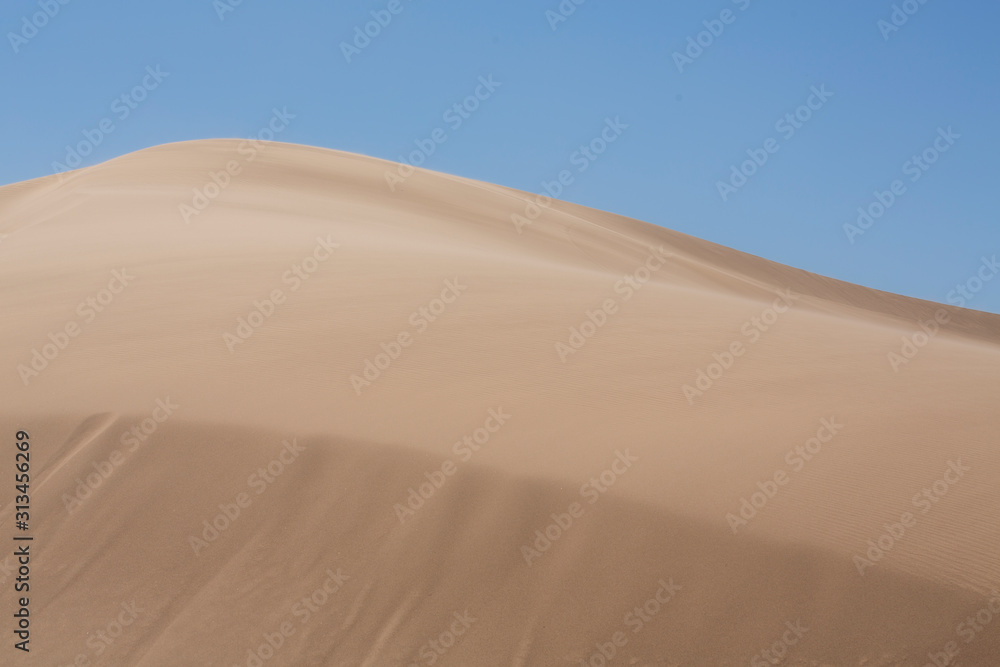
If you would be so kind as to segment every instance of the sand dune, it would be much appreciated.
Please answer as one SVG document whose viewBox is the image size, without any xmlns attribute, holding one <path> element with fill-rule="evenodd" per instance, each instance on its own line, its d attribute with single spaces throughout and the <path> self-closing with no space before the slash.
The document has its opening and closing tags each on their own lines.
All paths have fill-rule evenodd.
<svg viewBox="0 0 1000 667">
<path fill-rule="evenodd" d="M 325 149 L 221 140 L 158 146 L 79 171 L 0 188 L 0 328 L 0 432 L 8 443 L 23 429 L 31 441 L 31 653 L 4 649 L 4 664 L 217 665 L 869 665 L 1000 665 L 1000 414 L 1000 316 L 919 301 L 815 275 L 641 222 L 493 185 L 422 170 L 389 188 L 393 163 Z M 17 607 L 13 558 L 0 563 L 7 624 Z M 0 526 L 15 534 L 13 476 L 5 473 Z M 5 447 L 3 470 L 14 468 L 14 445 Z"/>
</svg>

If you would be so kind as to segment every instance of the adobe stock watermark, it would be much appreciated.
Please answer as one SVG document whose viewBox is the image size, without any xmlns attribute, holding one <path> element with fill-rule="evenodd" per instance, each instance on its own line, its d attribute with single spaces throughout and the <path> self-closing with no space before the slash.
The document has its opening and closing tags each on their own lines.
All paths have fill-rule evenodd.
<svg viewBox="0 0 1000 667">
<path fill-rule="evenodd" d="M 814 436 L 807 439 L 804 444 L 797 445 L 786 453 L 784 460 L 791 470 L 779 469 L 769 478 L 757 483 L 757 490 L 748 497 L 741 498 L 740 508 L 734 513 L 727 513 L 725 518 L 734 534 L 738 533 L 739 528 L 744 527 L 777 495 L 781 487 L 786 486 L 795 474 L 799 472 L 820 453 L 824 444 L 830 443 L 845 426 L 837 422 L 835 417 L 822 418 Z"/>
<path fill-rule="evenodd" d="M 274 658 L 277 653 L 296 632 L 296 627 L 292 619 L 298 619 L 300 628 L 306 624 L 328 603 L 332 596 L 339 592 L 350 578 L 339 569 L 327 568 L 324 573 L 325 577 L 323 581 L 296 601 L 278 625 L 271 630 L 261 633 L 261 642 L 248 648 L 242 663 L 235 663 L 233 667 L 263 667 L 264 663 Z"/>
<path fill-rule="evenodd" d="M 576 12 L 578 7 L 584 4 L 588 0 L 562 0 L 554 10 L 550 9 L 545 11 L 545 17 L 552 31 L 556 31 L 560 24 L 565 22 Z"/>
<path fill-rule="evenodd" d="M 944 309 L 937 309 L 932 319 L 918 321 L 919 330 L 901 337 L 901 344 L 898 350 L 887 352 L 887 360 L 893 371 L 898 373 L 901 368 L 913 361 L 919 352 L 923 349 L 938 335 L 941 325 L 951 322 L 951 315 Z M 981 263 L 976 272 L 964 282 L 956 284 L 954 289 L 948 292 L 947 297 L 948 302 L 963 308 L 1000 272 L 1000 267 L 994 254 L 991 258 L 981 257 Z"/>
<path fill-rule="evenodd" d="M 438 146 L 445 143 L 449 138 L 448 132 L 443 128 L 439 127 L 431 131 L 427 137 L 414 140 L 416 148 L 406 156 L 400 155 L 396 169 L 385 171 L 385 179 L 391 191 L 395 191 L 397 185 L 401 185 L 415 172 L 415 168 L 424 164 L 436 151 Z M 480 76 L 476 87 L 472 93 L 459 102 L 454 103 L 443 112 L 442 119 L 454 133 L 480 108 L 482 103 L 490 99 L 498 88 L 504 84 L 494 80 L 492 73 L 486 77 Z"/>
<path fill-rule="evenodd" d="M 18 364 L 17 371 L 23 384 L 26 388 L 31 380 L 39 376 L 69 345 L 71 341 L 82 333 L 86 325 L 91 323 L 110 306 L 119 294 L 135 280 L 135 276 L 128 273 L 129 268 L 112 270 L 107 287 L 86 298 L 79 303 L 76 309 L 77 319 L 70 319 L 61 327 L 47 336 L 48 342 L 41 345 L 41 351 L 36 347 L 31 349 L 31 358 L 27 364 Z"/>
<path fill-rule="evenodd" d="M 237 346 L 246 342 L 276 313 L 279 306 L 285 303 L 288 295 L 279 287 L 270 291 L 265 298 L 253 300 L 253 309 L 245 316 L 237 317 L 234 332 L 223 332 L 222 337 L 230 354 L 235 353 Z M 332 241 L 329 233 L 326 238 L 318 237 L 312 251 L 302 259 L 293 263 L 281 276 L 282 283 L 289 286 L 289 295 L 297 292 L 306 280 L 310 279 L 340 246 Z"/>
<path fill-rule="evenodd" d="M 62 162 L 54 161 L 51 166 L 54 173 L 59 174 L 82 166 L 85 158 L 91 155 L 95 150 L 110 135 L 119 127 L 115 123 L 115 118 L 119 123 L 127 120 L 143 101 L 170 76 L 170 72 L 163 72 L 160 65 L 145 67 L 145 74 L 139 82 L 128 91 L 113 99 L 109 106 L 111 114 L 98 121 L 95 127 L 82 130 L 83 139 L 73 145 L 65 145 L 66 152 Z"/>
<path fill-rule="evenodd" d="M 580 502 L 572 501 L 564 512 L 550 514 L 552 522 L 534 532 L 535 539 L 524 545 L 520 549 L 522 556 L 529 567 L 546 552 L 584 515 L 586 507 Z M 606 469 L 583 484 L 579 490 L 579 494 L 590 506 L 597 502 L 639 459 L 627 449 L 615 451 L 616 457 Z"/>
<path fill-rule="evenodd" d="M 203 212 L 233 183 L 235 178 L 241 174 L 246 165 L 254 161 L 260 152 L 266 150 L 267 146 L 266 142 L 272 141 L 288 127 L 289 121 L 296 118 L 296 114 L 289 113 L 286 106 L 280 110 L 274 107 L 269 122 L 249 138 L 238 145 L 236 151 L 240 158 L 227 161 L 225 166 L 216 171 L 210 171 L 207 180 L 202 186 L 193 189 L 192 198 L 189 203 L 179 203 L 178 208 L 180 216 L 186 224 L 190 224 L 191 220 Z"/>
<path fill-rule="evenodd" d="M 490 441 L 492 437 L 512 417 L 501 407 L 489 409 L 488 415 L 482 426 L 473 430 L 471 434 L 465 435 L 452 445 L 452 452 L 459 460 L 458 464 L 450 458 L 444 460 L 438 469 L 423 473 L 425 481 L 414 487 L 409 488 L 405 503 L 397 503 L 393 505 L 393 510 L 401 524 L 411 517 L 444 486 L 448 478 L 455 475 L 459 468 L 459 463 L 466 463 Z"/>
<path fill-rule="evenodd" d="M 873 192 L 874 201 L 857 209 L 858 217 L 854 224 L 844 223 L 843 228 L 848 241 L 853 245 L 856 238 L 864 234 L 893 207 L 896 202 L 908 191 L 906 183 L 901 179 L 896 179 L 890 183 L 888 190 L 882 191 L 877 189 Z M 910 183 L 915 183 L 939 160 L 942 155 L 950 150 L 961 136 L 953 131 L 951 125 L 946 129 L 939 127 L 937 131 L 938 135 L 930 145 L 920 153 L 912 156 L 901 167 L 904 176 L 909 176 Z"/>
<path fill-rule="evenodd" d="M 445 280 L 439 297 L 434 298 L 411 313 L 407 320 L 414 332 L 402 330 L 387 343 L 383 341 L 379 345 L 382 351 L 364 360 L 363 369 L 360 374 L 352 374 L 349 379 L 356 396 L 360 396 L 363 390 L 371 386 L 402 354 L 404 350 L 413 344 L 415 337 L 425 332 L 431 324 L 443 315 L 449 306 L 457 301 L 468 286 L 461 283 L 457 275 L 455 278 Z"/>
<path fill-rule="evenodd" d="M 586 144 L 582 144 L 570 156 L 569 161 L 579 175 L 583 173 L 606 152 L 609 146 L 617 141 L 630 126 L 620 121 L 620 115 L 613 119 L 606 117 L 604 126 L 600 132 Z M 541 181 L 541 188 L 547 195 L 538 194 L 534 201 L 530 201 L 526 204 L 522 215 L 512 214 L 511 219 L 518 234 L 523 232 L 522 228 L 530 224 L 541 215 L 542 210 L 551 207 L 552 199 L 559 197 L 565 189 L 575 182 L 574 170 L 564 169 L 559 172 L 553 181 Z"/>
<path fill-rule="evenodd" d="M 940 330 L 940 326 L 951 321 L 951 317 L 945 309 L 938 309 L 932 319 L 918 321 L 920 329 L 909 335 L 905 335 L 900 338 L 902 342 L 898 352 L 894 351 L 887 352 L 887 358 L 889 365 L 894 372 L 898 373 L 901 367 L 910 363 L 925 346 L 936 337 Z"/>
<path fill-rule="evenodd" d="M 946 299 L 948 303 L 965 308 L 967 303 L 971 302 L 980 291 L 995 277 L 1000 273 L 1000 263 L 998 263 L 996 253 L 991 258 L 981 257 L 981 264 L 975 273 L 962 283 L 956 284 L 954 289 L 948 292 Z"/>
<path fill-rule="evenodd" d="M 244 0 L 213 0 L 212 5 L 218 17 L 220 22 L 224 21 L 227 14 L 234 12 L 237 8 L 243 4 Z"/>
<path fill-rule="evenodd" d="M 899 4 L 893 4 L 888 20 L 884 19 L 879 19 L 876 25 L 883 37 L 884 41 L 888 41 L 891 35 L 898 31 L 908 22 L 911 17 L 915 15 L 928 0 L 904 0 Z"/>
<path fill-rule="evenodd" d="M 121 434 L 119 441 L 123 448 L 114 448 L 105 459 L 91 462 L 92 471 L 82 479 L 77 476 L 72 495 L 64 492 L 61 498 L 68 514 L 75 512 L 107 481 L 118 468 L 122 465 L 152 437 L 163 423 L 167 421 L 181 405 L 174 403 L 168 396 L 163 399 L 157 399 L 150 415 Z"/>
<path fill-rule="evenodd" d="M 555 341 L 555 352 L 564 365 L 567 361 L 568 357 L 581 350 L 588 341 L 595 336 L 598 331 L 606 325 L 610 317 L 617 313 L 620 305 L 615 297 L 606 298 L 595 310 L 586 309 L 584 319 L 577 325 L 570 327 L 567 341 Z M 650 247 L 651 253 L 644 263 L 631 273 L 624 276 L 613 285 L 614 293 L 620 295 L 622 304 L 627 302 L 652 279 L 653 274 L 661 269 L 665 263 L 673 255 L 660 247 L 656 248 Z"/>
<path fill-rule="evenodd" d="M 855 555 L 852 559 L 860 576 L 864 576 L 866 569 L 871 567 L 884 558 L 907 535 L 907 529 L 911 530 L 917 526 L 917 516 L 908 511 L 902 513 L 898 522 L 884 524 L 885 531 L 876 538 L 867 540 L 868 549 L 864 551 L 864 555 Z M 943 476 L 914 495 L 910 503 L 924 515 L 930 512 L 942 499 L 954 485 L 964 478 L 965 474 L 971 471 L 970 467 L 963 465 L 960 458 L 955 460 L 949 460 Z"/>
<path fill-rule="evenodd" d="M 803 625 L 799 618 L 794 622 L 785 622 L 785 629 L 781 636 L 766 649 L 754 655 L 750 661 L 751 667 L 768 667 L 779 664 L 787 657 L 791 648 L 800 642 L 809 629 Z"/>
<path fill-rule="evenodd" d="M 995 589 L 991 591 L 991 596 L 983 607 L 967 617 L 956 627 L 956 632 L 966 645 L 970 644 L 992 624 L 996 618 L 1000 616 L 1000 593 Z M 962 648 L 958 641 L 952 641 L 946 642 L 941 651 L 928 652 L 929 662 L 925 663 L 924 667 L 943 667 L 958 666 L 956 660 L 961 652 Z"/>
<path fill-rule="evenodd" d="M 86 647 L 91 651 L 77 653 L 72 662 L 65 665 L 61 664 L 57 667 L 91 667 L 91 665 L 102 664 L 102 661 L 92 662 L 92 659 L 98 659 L 121 638 L 129 627 L 134 624 L 145 609 L 137 605 L 134 599 L 130 602 L 122 602 L 112 619 L 99 628 L 88 633 Z"/>
<path fill-rule="evenodd" d="M 751 177 L 768 162 L 769 158 L 780 150 L 781 142 L 772 136 L 763 142 L 762 148 L 746 149 L 747 159 L 738 165 L 732 164 L 728 181 L 716 181 L 717 190 L 723 202 L 745 185 Z M 776 121 L 774 128 L 786 142 L 792 138 L 796 132 L 812 119 L 815 113 L 822 109 L 834 93 L 827 90 L 824 83 L 818 87 L 812 86 L 809 94 L 804 103 L 791 112 L 787 113 Z"/>
<path fill-rule="evenodd" d="M 738 339 L 733 341 L 722 353 L 716 352 L 712 355 L 715 361 L 702 368 L 697 369 L 694 385 L 686 384 L 680 389 L 690 405 L 694 405 L 695 399 L 702 396 L 713 387 L 715 382 L 722 378 L 734 365 L 737 359 L 745 354 L 749 345 L 756 343 L 778 320 L 781 314 L 788 312 L 801 295 L 796 294 L 789 288 L 776 292 L 777 298 L 758 315 L 752 317 L 745 321 L 740 328 L 740 333 L 748 339 L 748 344 Z"/>
<path fill-rule="evenodd" d="M 219 513 L 202 521 L 203 530 L 200 537 L 193 535 L 189 536 L 188 541 L 197 557 L 214 542 L 252 505 L 253 498 L 246 490 L 235 495 L 231 502 L 218 504 Z M 247 478 L 247 487 L 257 496 L 261 495 L 285 472 L 286 468 L 296 461 L 305 450 L 305 445 L 297 445 L 297 439 L 293 437 L 291 441 L 284 440 L 278 454 L 265 466 L 260 467 Z"/>
<path fill-rule="evenodd" d="M 393 21 L 395 17 L 402 13 L 411 0 L 406 0 L 406 4 L 401 0 L 389 0 L 385 8 L 371 11 L 372 20 L 354 27 L 352 42 L 342 41 L 339 47 L 347 63 L 351 63 L 353 58 L 361 54 Z"/>
<path fill-rule="evenodd" d="M 452 615 L 452 619 L 447 628 L 440 633 L 423 644 L 418 650 L 418 657 L 429 667 L 433 665 L 449 651 L 452 647 L 456 645 L 478 619 L 472 616 L 467 608 L 462 612 L 455 611 Z M 421 667 L 421 663 L 415 660 L 409 663 L 408 667 Z"/>
<path fill-rule="evenodd" d="M 685 68 L 691 65 L 704 54 L 705 50 L 711 47 L 724 32 L 727 26 L 732 25 L 737 20 L 738 14 L 728 8 L 721 11 L 718 18 L 709 19 L 702 22 L 705 29 L 692 36 L 688 36 L 687 45 L 683 53 L 679 51 L 673 52 L 672 57 L 679 73 L 683 73 Z M 743 12 L 750 7 L 752 0 L 731 0 Z"/>
<path fill-rule="evenodd" d="M 14 53 L 17 54 L 25 46 L 61 12 L 63 7 L 69 4 L 72 0 L 38 0 L 37 4 L 40 10 L 30 15 L 22 16 L 20 29 L 17 33 L 10 31 L 7 34 L 8 39 Z"/>
<path fill-rule="evenodd" d="M 663 579 L 658 580 L 659 587 L 653 595 L 640 605 L 636 606 L 625 614 L 623 620 L 623 625 L 630 629 L 634 635 L 639 633 L 650 624 L 666 605 L 674 599 L 676 595 L 683 587 L 674 583 L 673 578 L 669 578 L 669 582 Z M 617 630 L 605 641 L 594 644 L 596 649 L 586 658 L 580 660 L 579 667 L 604 667 L 617 657 L 621 649 L 627 646 L 630 638 L 624 630 Z"/>
</svg>

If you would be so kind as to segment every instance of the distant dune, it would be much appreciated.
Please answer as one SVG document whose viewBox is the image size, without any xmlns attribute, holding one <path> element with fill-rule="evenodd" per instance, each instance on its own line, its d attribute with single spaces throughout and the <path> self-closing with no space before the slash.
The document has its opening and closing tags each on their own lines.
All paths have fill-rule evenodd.
<svg viewBox="0 0 1000 667">
<path fill-rule="evenodd" d="M 0 188 L 0 431 L 4 444 L 0 521 L 6 541 L 15 533 L 14 436 L 23 429 L 30 440 L 31 654 L 3 647 L 3 665 L 420 665 L 855 666 L 1000 666 L 1000 317 L 894 295 L 805 272 L 635 220 L 502 187 L 423 170 L 402 175 L 396 164 L 342 152 L 285 144 L 214 140 L 162 145 L 77 171 Z M 13 643 L 17 567 L 11 546 L 0 563 L 7 641 Z"/>
</svg>

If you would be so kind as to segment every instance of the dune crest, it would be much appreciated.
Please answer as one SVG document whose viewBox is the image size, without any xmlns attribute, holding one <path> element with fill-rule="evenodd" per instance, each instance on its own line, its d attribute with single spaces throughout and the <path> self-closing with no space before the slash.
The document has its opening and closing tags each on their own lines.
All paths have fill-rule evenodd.
<svg viewBox="0 0 1000 667">
<path fill-rule="evenodd" d="M 639 221 L 519 191 L 420 169 L 390 189 L 393 162 L 290 144 L 213 140 L 162 145 L 77 171 L 0 188 L 0 270 L 2 430 L 32 434 L 33 664 L 91 664 L 336 665 L 811 665 L 926 665 L 943 656 L 965 665 L 1000 666 L 999 452 L 1000 316 L 926 302 L 825 278 Z M 11 527 L 14 507 L 5 493 L 0 523 Z M 13 611 L 13 578 L 0 582 Z"/>
</svg>

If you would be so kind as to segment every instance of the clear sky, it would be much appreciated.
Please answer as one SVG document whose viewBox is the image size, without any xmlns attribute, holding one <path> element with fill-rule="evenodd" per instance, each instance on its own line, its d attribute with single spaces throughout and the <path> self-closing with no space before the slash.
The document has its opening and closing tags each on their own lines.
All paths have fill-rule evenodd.
<svg viewBox="0 0 1000 667">
<path fill-rule="evenodd" d="M 359 2 L 200 0 L 146 2 L 63 0 L 6 0 L 0 10 L 0 85 L 5 101 L 0 110 L 0 184 L 52 174 L 82 142 L 84 166 L 153 145 L 189 139 L 256 136 L 277 108 L 295 116 L 276 140 L 341 149 L 388 159 L 406 159 L 440 127 L 432 155 L 417 155 L 424 167 L 537 192 L 567 169 L 573 177 L 559 198 L 644 220 L 814 272 L 903 294 L 958 304 L 957 285 L 972 282 L 965 306 L 1000 313 L 1000 279 L 976 282 L 996 270 L 982 265 L 1000 251 L 997 199 L 1000 151 L 1000 5 L 993 1 L 865 0 L 802 3 L 755 0 L 663 1 L 560 0 L 363 0 Z M 613 144 L 599 140 L 609 119 L 616 127 Z M 858 225 L 859 206 L 873 214 Z"/>
</svg>

